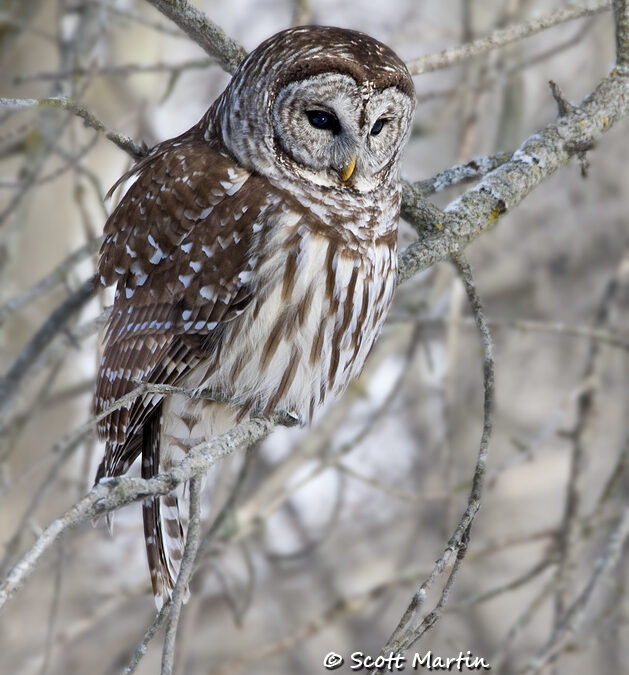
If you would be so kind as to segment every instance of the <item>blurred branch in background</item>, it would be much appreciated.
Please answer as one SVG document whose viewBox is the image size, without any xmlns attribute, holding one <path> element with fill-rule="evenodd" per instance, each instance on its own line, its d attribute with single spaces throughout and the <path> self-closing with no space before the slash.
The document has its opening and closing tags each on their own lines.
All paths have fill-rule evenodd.
<svg viewBox="0 0 629 675">
<path fill-rule="evenodd" d="M 308 431 L 292 436 L 280 429 L 267 444 L 259 444 L 277 425 L 292 425 L 292 418 L 255 419 L 198 448 L 178 467 L 149 481 L 127 476 L 89 487 L 94 465 L 94 418 L 84 424 L 97 350 L 93 337 L 107 317 L 107 297 L 96 290 L 92 264 L 104 215 L 102 182 L 118 175 L 122 162 L 143 157 L 157 140 L 144 96 L 167 108 L 183 89 L 175 114 L 188 103 L 185 77 L 195 77 L 194 92 L 206 106 L 207 91 L 197 93 L 201 70 L 215 65 L 232 74 L 247 52 L 201 11 L 184 0 L 150 0 L 147 4 L 57 1 L 55 22 L 40 28 L 41 2 L 17 3 L 1 16 L 0 52 L 39 41 L 55 56 L 5 76 L 18 93 L 0 100 L 0 157 L 11 177 L 0 179 L 6 202 L 0 205 L 0 325 L 5 356 L 0 382 L 0 491 L 6 522 L 0 526 L 4 547 L 0 607 L 29 581 L 2 617 L 41 624 L 40 637 L 26 645 L 5 629 L 0 641 L 14 672 L 64 672 L 65 645 L 83 673 L 109 658 L 106 672 L 173 671 L 176 645 L 178 672 L 266 672 L 320 672 L 324 652 L 385 654 L 414 648 L 451 650 L 462 630 L 458 617 L 465 616 L 465 650 L 482 653 L 494 669 L 536 674 L 558 660 L 575 673 L 593 671 L 570 660 L 575 649 L 612 672 L 621 672 L 626 576 L 628 434 L 626 430 L 628 343 L 625 316 L 629 269 L 626 247 L 626 192 L 608 186 L 627 175 L 596 177 L 614 157 L 609 143 L 595 153 L 598 163 L 585 184 L 568 175 L 559 190 L 595 200 L 602 219 L 604 205 L 618 204 L 619 229 L 603 257 L 595 227 L 558 227 L 557 217 L 525 217 L 534 187 L 542 194 L 552 175 L 576 156 L 586 176 L 587 155 L 629 111 L 629 12 L 626 0 L 584 3 L 533 13 L 530 2 L 506 2 L 482 11 L 463 0 L 461 44 L 406 61 L 413 75 L 444 69 L 441 94 L 417 92 L 420 102 L 447 107 L 474 88 L 488 92 L 512 84 L 513 75 L 531 71 L 594 39 L 594 18 L 567 40 L 559 24 L 603 13 L 614 4 L 617 67 L 601 78 L 608 61 L 595 60 L 592 92 L 575 105 L 551 82 L 560 116 L 511 150 L 482 143 L 484 127 L 498 126 L 495 103 L 476 95 L 469 100 L 455 149 L 438 140 L 441 172 L 404 186 L 402 216 L 412 226 L 403 230 L 398 297 L 390 320 L 361 380 Z M 188 479 L 196 496 L 199 478 L 218 460 L 253 444 L 207 531 L 192 527 L 177 592 L 152 623 L 142 560 L 119 562 L 140 533 L 124 519 L 113 542 L 77 526 L 150 495 L 164 494 Z M 569 241 L 582 239 L 593 263 L 576 267 L 551 315 L 535 316 L 528 286 L 543 267 L 544 250 L 527 259 L 527 241 L 540 228 L 540 220 L 554 223 L 541 248 L 570 251 Z M 30 269 L 20 269 L 20 240 L 37 219 L 31 214 L 52 184 L 59 195 L 53 203 L 80 219 L 81 244 L 67 227 L 63 232 L 64 253 Z M 535 393 L 518 419 L 514 402 L 532 371 L 528 357 L 507 360 L 521 342 L 556 346 L 556 362 L 569 352 L 570 367 L 559 384 L 548 356 L 543 403 L 534 415 Z M 210 59 L 182 51 L 181 61 L 171 63 L 164 48 L 133 52 L 121 63 L 110 62 L 128 26 L 158 40 L 201 46 Z M 331 23 L 312 2 L 292 1 L 274 28 L 307 22 Z M 479 402 L 473 344 L 462 328 L 474 323 L 481 337 L 485 403 Z M 503 51 L 505 63 L 483 57 L 535 35 L 541 47 L 533 54 Z M 509 490 L 516 495 L 527 486 L 505 529 L 492 526 Z M 536 486 L 553 473 L 551 506 L 536 512 Z M 400 0 L 398 34 L 411 19 L 422 26 L 416 5 Z M 473 60 L 481 65 L 454 83 L 445 69 Z M 595 636 L 608 632 L 611 646 L 603 650 L 576 637 L 579 633 Z M 548 100 L 546 71 L 533 84 L 537 101 Z M 487 327 L 497 327 L 498 380 L 494 391 L 494 350 Z M 490 251 L 470 266 L 461 255 L 468 244 L 489 231 L 465 256 Z M 579 298 L 567 320 L 558 310 L 572 291 Z M 126 83 L 162 76 L 168 85 L 144 88 Z M 63 552 L 49 565 L 43 556 L 64 535 Z M 97 625 L 103 637 L 85 651 L 79 645 Z M 48 579 L 54 584 L 47 612 L 39 599 Z M 162 656 L 149 643 L 167 625 Z M 475 469 L 469 451 L 478 430 L 482 436 Z M 504 261 L 519 272 L 520 295 L 510 295 L 513 276 Z M 130 397 L 169 388 L 140 384 Z M 452 259 L 459 276 L 432 265 Z M 191 502 L 191 522 L 199 523 L 200 501 Z M 599 270 L 595 286 L 584 280 L 590 266 Z M 493 24 L 480 33 L 475 26 L 486 13 Z M 189 581 L 193 595 L 182 612 L 181 599 Z M 120 165 L 103 176 L 104 156 Z M 487 464 L 488 440 L 494 426 L 493 459 Z M 473 316 L 461 315 L 466 292 Z M 561 456 L 563 470 L 551 470 L 553 456 Z M 488 271 L 499 280 L 500 292 L 492 291 Z M 538 620 L 542 611 L 553 612 L 548 626 Z M 139 583 L 121 573 L 137 567 Z M 196 639 L 208 629 L 220 639 Z M 430 173 L 416 158 L 415 174 Z M 111 130 L 136 125 L 133 135 Z M 141 111 L 130 125 L 129 106 Z M 209 5 L 209 16 L 229 18 Z M 510 225 L 493 230 L 507 213 Z M 158 20 L 148 4 L 173 23 Z M 83 609 L 91 597 L 98 612 Z M 547 191 L 539 211 L 549 211 Z M 483 483 L 485 508 L 478 518 Z M 436 42 L 427 27 L 424 42 Z M 574 84 L 551 72 L 566 87 Z"/>
</svg>

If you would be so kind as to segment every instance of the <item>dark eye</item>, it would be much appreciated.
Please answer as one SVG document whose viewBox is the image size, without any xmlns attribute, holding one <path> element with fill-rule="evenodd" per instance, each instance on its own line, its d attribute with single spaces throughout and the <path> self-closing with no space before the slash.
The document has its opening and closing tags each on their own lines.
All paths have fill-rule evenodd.
<svg viewBox="0 0 629 675">
<path fill-rule="evenodd" d="M 337 117 L 333 113 L 321 110 L 305 111 L 311 125 L 318 129 L 329 130 L 336 134 L 340 133 L 340 124 Z"/>
<path fill-rule="evenodd" d="M 381 118 L 376 121 L 371 129 L 370 134 L 375 136 L 379 134 L 383 128 L 384 126 L 389 120 L 385 118 Z"/>
</svg>

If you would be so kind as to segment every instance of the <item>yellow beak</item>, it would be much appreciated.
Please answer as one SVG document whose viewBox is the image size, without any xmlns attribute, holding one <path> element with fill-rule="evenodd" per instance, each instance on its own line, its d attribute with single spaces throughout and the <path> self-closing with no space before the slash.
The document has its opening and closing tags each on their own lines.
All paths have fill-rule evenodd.
<svg viewBox="0 0 629 675">
<path fill-rule="evenodd" d="M 346 182 L 352 175 L 355 169 L 356 165 L 356 158 L 354 155 L 350 160 L 348 164 L 342 168 L 339 174 L 341 181 Z"/>
</svg>

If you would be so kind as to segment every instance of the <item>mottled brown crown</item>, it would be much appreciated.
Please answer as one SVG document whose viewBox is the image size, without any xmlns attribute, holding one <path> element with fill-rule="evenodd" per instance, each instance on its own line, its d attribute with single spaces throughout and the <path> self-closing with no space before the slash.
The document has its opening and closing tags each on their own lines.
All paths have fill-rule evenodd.
<svg viewBox="0 0 629 675">
<path fill-rule="evenodd" d="M 274 90 L 278 91 L 289 82 L 298 81 L 325 72 L 339 72 L 351 75 L 360 86 L 367 83 L 379 90 L 395 86 L 410 97 L 414 97 L 414 85 L 404 62 L 387 46 L 366 34 L 352 30 L 328 26 L 302 26 L 282 31 L 268 39 L 251 52 L 241 67 L 245 72 L 254 64 L 267 63 L 266 54 L 273 54 L 274 63 L 281 66 L 274 82 Z"/>
</svg>

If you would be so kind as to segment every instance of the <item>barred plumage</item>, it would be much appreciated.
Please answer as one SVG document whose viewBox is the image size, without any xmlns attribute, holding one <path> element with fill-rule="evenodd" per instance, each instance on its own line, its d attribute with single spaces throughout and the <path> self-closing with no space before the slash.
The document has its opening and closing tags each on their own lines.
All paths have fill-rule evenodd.
<svg viewBox="0 0 629 675">
<path fill-rule="evenodd" d="M 412 83 L 403 63 L 387 48 L 363 34 L 334 28 L 308 27 L 281 32 L 250 54 L 223 93 L 195 128 L 158 146 L 124 178 L 137 178 L 107 222 L 99 267 L 102 283 L 118 285 L 95 396 L 97 412 L 144 381 L 208 388 L 228 396 L 234 405 L 150 394 L 103 419 L 98 432 L 108 445 L 96 478 L 123 474 L 141 453 L 143 477 L 168 468 L 197 443 L 227 430 L 254 409 L 291 411 L 307 422 L 328 398 L 339 395 L 360 371 L 381 327 L 393 295 L 397 261 L 397 225 L 400 198 L 399 155 L 408 135 L 414 106 Z M 176 494 L 144 504 L 144 529 L 153 589 L 159 606 L 168 595 L 178 573 L 185 527 Z"/>
</svg>

